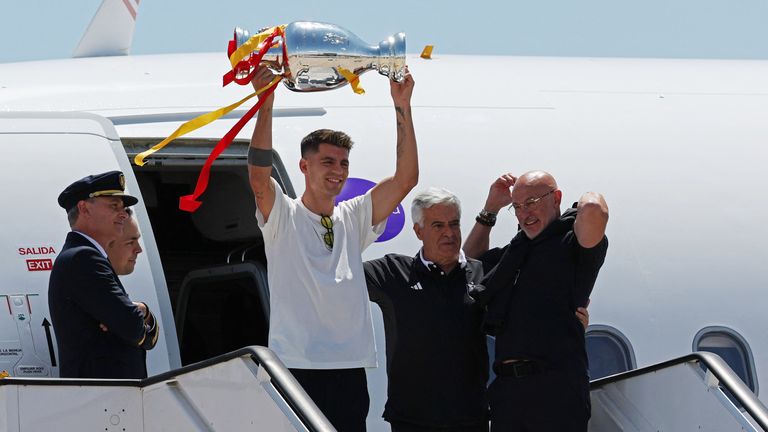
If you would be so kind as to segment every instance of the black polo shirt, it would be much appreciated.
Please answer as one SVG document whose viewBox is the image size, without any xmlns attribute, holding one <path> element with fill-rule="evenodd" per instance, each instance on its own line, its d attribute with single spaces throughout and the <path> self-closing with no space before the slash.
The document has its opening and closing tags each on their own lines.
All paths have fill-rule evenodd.
<svg viewBox="0 0 768 432">
<path fill-rule="evenodd" d="M 495 360 L 500 361 L 507 359 L 528 359 L 540 361 L 547 367 L 587 374 L 587 362 L 583 326 L 575 316 L 575 309 L 586 305 L 607 252 L 608 242 L 605 236 L 597 246 L 588 249 L 579 245 L 572 227 L 576 212 L 570 209 L 559 219 L 550 224 L 539 236 L 530 241 L 521 230 L 510 244 L 501 249 L 490 250 L 481 258 L 487 268 L 499 264 L 488 273 L 483 283 L 487 288 L 487 293 L 503 292 L 488 303 L 489 316 L 494 307 L 502 307 L 503 315 L 496 337 Z"/>
<path fill-rule="evenodd" d="M 488 375 L 488 359 L 485 334 L 481 331 L 483 312 L 467 294 L 472 284 L 478 284 L 483 275 L 482 263 L 471 259 L 463 266 L 458 265 L 447 275 L 436 266 L 425 266 L 418 254 L 414 257 L 391 254 L 363 264 L 370 298 L 380 306 L 383 311 L 387 348 L 388 398 L 383 417 L 389 422 L 403 422 L 430 427 L 469 426 L 487 423 L 488 417 L 485 392 Z"/>
</svg>

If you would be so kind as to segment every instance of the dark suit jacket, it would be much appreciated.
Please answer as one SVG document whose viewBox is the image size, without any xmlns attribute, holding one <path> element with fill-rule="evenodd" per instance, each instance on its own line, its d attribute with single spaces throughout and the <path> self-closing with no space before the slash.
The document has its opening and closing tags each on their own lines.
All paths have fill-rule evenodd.
<svg viewBox="0 0 768 432">
<path fill-rule="evenodd" d="M 70 232 L 60 253 L 54 263 L 49 282 L 48 299 L 52 322 L 56 336 L 60 363 L 60 376 L 67 378 L 145 378 L 147 374 L 145 360 L 145 350 L 153 348 L 157 340 L 158 330 L 154 317 L 150 315 L 149 324 L 145 323 L 139 308 L 132 303 L 109 262 L 90 241 L 78 233 Z M 107 333 L 99 329 L 100 322 L 108 327 Z"/>
</svg>

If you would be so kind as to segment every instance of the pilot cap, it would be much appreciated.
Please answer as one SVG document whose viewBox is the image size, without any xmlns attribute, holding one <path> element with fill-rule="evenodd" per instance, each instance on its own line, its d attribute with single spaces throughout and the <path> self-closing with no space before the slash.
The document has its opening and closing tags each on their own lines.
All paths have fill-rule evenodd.
<svg viewBox="0 0 768 432">
<path fill-rule="evenodd" d="M 122 172 L 118 171 L 110 171 L 104 173 L 87 176 L 71 184 L 62 191 L 58 198 L 58 204 L 63 208 L 68 211 L 75 207 L 79 201 L 102 196 L 116 196 L 122 198 L 125 208 L 134 205 L 138 202 L 138 199 L 130 195 L 124 194 L 125 186 L 125 178 Z"/>
</svg>

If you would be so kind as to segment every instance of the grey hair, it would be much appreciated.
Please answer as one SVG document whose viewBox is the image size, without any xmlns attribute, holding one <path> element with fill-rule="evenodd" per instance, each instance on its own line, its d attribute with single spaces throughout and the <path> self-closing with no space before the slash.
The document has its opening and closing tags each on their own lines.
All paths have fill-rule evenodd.
<svg viewBox="0 0 768 432">
<path fill-rule="evenodd" d="M 70 227 L 74 227 L 78 219 L 79 215 L 79 211 L 77 205 L 76 205 L 70 209 L 67 213 L 67 217 Z"/>
<path fill-rule="evenodd" d="M 67 211 L 67 217 L 70 227 L 74 227 L 75 223 L 76 224 L 79 217 L 79 210 L 77 204 L 74 207 Z M 89 202 L 93 202 L 95 200 L 92 198 L 88 198 L 83 201 Z"/>
<path fill-rule="evenodd" d="M 459 218 L 461 217 L 461 203 L 458 197 L 450 191 L 444 188 L 431 187 L 426 190 L 419 192 L 414 198 L 411 205 L 411 215 L 413 221 L 423 228 L 423 210 L 431 207 L 435 205 L 452 205 L 456 208 Z"/>
</svg>

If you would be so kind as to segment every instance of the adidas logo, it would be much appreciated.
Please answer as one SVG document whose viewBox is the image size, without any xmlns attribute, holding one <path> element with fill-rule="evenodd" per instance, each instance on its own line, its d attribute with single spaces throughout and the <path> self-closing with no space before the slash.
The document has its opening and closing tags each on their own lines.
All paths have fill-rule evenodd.
<svg viewBox="0 0 768 432">
<path fill-rule="evenodd" d="M 419 281 L 414 285 L 410 286 L 411 289 L 416 290 L 421 290 L 423 289 Z"/>
</svg>

